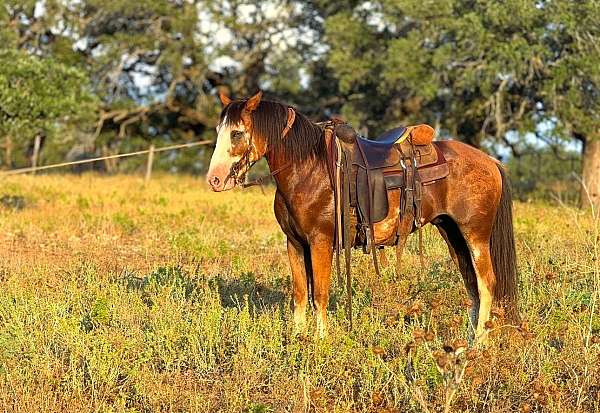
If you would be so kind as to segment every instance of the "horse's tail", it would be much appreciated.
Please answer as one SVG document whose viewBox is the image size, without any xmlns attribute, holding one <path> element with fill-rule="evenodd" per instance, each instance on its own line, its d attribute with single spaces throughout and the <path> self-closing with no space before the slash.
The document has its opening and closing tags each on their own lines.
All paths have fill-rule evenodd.
<svg viewBox="0 0 600 413">
<path fill-rule="evenodd" d="M 502 192 L 500 200 L 492 230 L 490 241 L 490 248 L 493 267 L 496 278 L 496 282 L 494 292 L 494 301 L 504 306 L 506 311 L 507 319 L 517 323 L 519 319 L 517 304 L 517 289 L 518 285 L 516 253 L 513 228 L 512 205 L 512 197 L 510 181 L 503 167 L 498 165 L 502 179 Z"/>
</svg>

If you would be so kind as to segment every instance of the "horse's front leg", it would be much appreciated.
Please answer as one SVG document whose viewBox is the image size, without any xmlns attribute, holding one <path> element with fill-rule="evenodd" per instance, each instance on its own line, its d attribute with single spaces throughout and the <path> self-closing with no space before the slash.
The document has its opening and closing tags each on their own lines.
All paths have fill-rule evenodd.
<svg viewBox="0 0 600 413">
<path fill-rule="evenodd" d="M 306 328 L 306 310 L 308 299 L 308 289 L 307 264 L 305 254 L 305 247 L 300 243 L 288 237 L 287 246 L 288 256 L 291 268 L 293 285 L 294 319 L 294 331 L 297 333 L 304 333 Z"/>
<path fill-rule="evenodd" d="M 327 311 L 329 296 L 333 251 L 333 241 L 330 237 L 324 236 L 320 236 L 310 241 L 310 248 L 313 279 L 313 295 L 317 320 L 317 333 L 321 339 L 327 335 Z"/>
</svg>

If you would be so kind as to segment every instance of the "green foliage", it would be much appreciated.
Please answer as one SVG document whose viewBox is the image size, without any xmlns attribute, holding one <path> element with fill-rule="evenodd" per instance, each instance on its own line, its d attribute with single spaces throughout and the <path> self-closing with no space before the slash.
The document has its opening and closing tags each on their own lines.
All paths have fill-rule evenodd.
<svg viewBox="0 0 600 413">
<path fill-rule="evenodd" d="M 544 82 L 541 90 L 546 110 L 558 119 L 561 125 L 568 132 L 591 138 L 600 137 L 598 125 L 600 120 L 600 57 L 600 27 L 598 20 L 600 13 L 600 2 L 592 0 L 586 1 L 550 1 L 543 3 L 548 29 L 545 33 L 550 53 L 558 57 L 544 65 Z"/>
<path fill-rule="evenodd" d="M 553 202 L 558 201 L 569 204 L 576 205 L 579 198 L 579 186 L 577 180 L 577 175 L 581 168 L 581 156 L 577 153 L 561 150 L 558 155 L 548 149 L 538 149 L 534 151 L 529 151 L 519 157 L 511 157 L 507 163 L 515 196 L 523 201 L 535 199 Z"/>
<path fill-rule="evenodd" d="M 51 59 L 43 59 L 13 50 L 1 50 L 0 55 L 0 133 L 14 135 L 17 139 L 29 140 L 34 134 L 42 132 L 50 134 L 56 131 L 61 124 L 93 119 L 95 100 L 87 88 L 87 80 L 85 74 L 76 68 L 68 67 Z"/>
<path fill-rule="evenodd" d="M 529 0 L 486 1 L 468 0 L 289 1 L 172 1 L 168 0 L 63 2 L 59 0 L 31 1 L 0 0 L 0 40 L 6 49 L 1 52 L 12 68 L 0 68 L 4 89 L 0 107 L 15 105 L 15 87 L 7 93 L 7 69 L 26 78 L 24 88 L 36 92 L 19 96 L 23 113 L 35 101 L 31 113 L 2 114 L 0 132 L 27 140 L 40 129 L 57 129 L 76 120 L 77 115 L 90 115 L 79 123 L 80 131 L 64 134 L 64 142 L 53 141 L 44 147 L 45 159 L 61 160 L 75 140 L 96 154 L 146 148 L 150 140 L 156 144 L 213 137 L 220 108 L 215 92 L 222 89 L 239 98 L 263 89 L 267 95 L 293 104 L 317 120 L 340 114 L 365 134 L 372 135 L 399 124 L 429 122 L 443 134 L 491 149 L 498 143 L 517 148 L 506 136 L 524 136 L 546 121 L 556 124 L 555 135 L 583 140 L 596 137 L 600 102 L 600 53 L 599 2 L 592 0 L 577 1 L 559 0 L 533 2 Z M 211 149 L 201 148 L 158 159 L 157 169 L 205 171 Z M 121 172 L 142 169 L 141 160 L 121 160 Z M 95 112 L 85 103 L 90 90 L 103 109 Z M 90 121 L 101 113 L 103 118 L 96 133 Z"/>
<path fill-rule="evenodd" d="M 399 123 L 429 122 L 442 128 L 443 133 L 479 146 L 484 142 L 494 140 L 506 143 L 506 133 L 532 131 L 541 120 L 557 118 L 569 130 L 579 130 L 586 134 L 596 132 L 600 100 L 598 91 L 600 59 L 598 45 L 600 7 L 596 1 L 562 1 L 534 2 L 523 0 L 496 2 L 461 0 L 428 1 L 402 0 L 383 0 L 341 11 L 327 18 L 326 40 L 331 47 L 327 62 L 339 80 L 340 90 L 349 96 L 344 111 L 361 126 L 366 126 L 375 133 Z"/>
<path fill-rule="evenodd" d="M 197 8 L 187 2 L 180 3 L 164 0 L 148 0 L 133 2 L 122 0 L 108 2 L 100 0 L 89 0 L 80 4 L 78 10 L 88 18 L 78 21 L 77 32 L 84 34 L 85 43 L 79 46 L 85 54 L 94 56 L 87 68 L 95 81 L 96 91 L 104 100 L 112 105 L 131 105 L 141 100 L 152 101 L 156 99 L 155 94 L 167 91 L 170 81 L 180 78 L 184 74 L 193 82 L 199 82 L 205 69 L 202 48 L 195 35 L 198 22 Z M 150 86 L 147 90 L 139 88 L 132 77 L 137 74 L 149 77 Z M 192 68 L 195 74 L 189 73 Z"/>
<path fill-rule="evenodd" d="M 209 84 L 203 49 L 198 32 L 198 8 L 196 4 L 163 0 L 146 0 L 141 2 L 119 1 L 106 2 L 102 1 L 65 2 L 58 0 L 18 2 L 11 0 L 0 0 L 0 35 L 8 46 L 7 50 L 25 56 L 43 58 L 47 72 L 57 74 L 54 78 L 46 78 L 44 85 L 32 85 L 37 89 L 47 89 L 47 94 L 51 99 L 56 88 L 67 92 L 63 99 L 53 99 L 58 106 L 69 97 L 71 84 L 65 83 L 64 78 L 92 92 L 97 103 L 102 102 L 101 111 L 86 107 L 82 99 L 77 99 L 80 111 L 89 115 L 93 123 L 81 121 L 71 114 L 69 121 L 79 121 L 79 131 L 72 133 L 58 145 L 48 142 L 44 145 L 44 159 L 62 160 L 75 143 L 85 147 L 88 157 L 118 150 L 123 141 L 133 140 L 128 146 L 138 150 L 140 144 L 146 149 L 149 140 L 164 140 L 169 143 L 183 139 L 188 141 L 203 136 L 207 129 L 212 131 L 218 112 L 217 101 L 214 96 L 207 95 L 204 90 Z M 13 156 L 12 163 L 22 166 L 25 161 L 22 147 L 5 156 Z M 22 129 L 26 125 L 33 129 L 38 128 L 27 117 L 18 115 Z M 63 117 L 47 123 L 58 127 L 66 123 Z M 114 114 L 98 124 L 98 119 L 108 112 Z M 142 116 L 136 117 L 136 111 L 148 107 Z M 17 76 L 33 77 L 36 73 L 22 73 Z M 187 158 L 183 163 L 187 166 L 195 164 Z M 126 129 L 120 128 L 123 121 L 130 126 Z M 0 128 L 0 134 L 9 133 Z"/>
<path fill-rule="evenodd" d="M 531 60 L 545 48 L 542 43 L 535 43 L 534 38 L 543 34 L 542 12 L 530 1 L 515 1 L 496 3 L 450 0 L 431 2 L 408 0 L 374 2 L 378 6 L 364 9 L 359 6 L 353 13 L 343 12 L 328 19 L 328 40 L 332 47 L 328 63 L 339 78 L 342 91 L 357 93 L 358 105 L 350 103 L 353 107 L 380 110 L 366 113 L 361 118 L 371 120 L 370 125 L 378 132 L 395 124 L 426 121 L 444 128 L 445 132 L 476 144 L 490 136 L 501 136 L 509 130 L 531 128 L 531 115 L 534 102 L 528 100 L 527 92 L 530 82 Z M 372 99 L 387 102 L 385 110 L 371 104 Z M 524 113 L 518 112 L 519 104 L 523 105 Z"/>
<path fill-rule="evenodd" d="M 134 221 L 128 214 L 124 213 L 116 213 L 113 217 L 113 223 L 122 230 L 125 234 L 132 234 L 136 229 L 136 225 Z"/>
<path fill-rule="evenodd" d="M 136 287 L 141 290 L 146 294 L 154 295 L 159 294 L 164 290 L 170 291 L 171 296 L 175 299 L 193 299 L 196 292 L 197 286 L 187 273 L 181 267 L 160 267 L 142 279 Z M 127 283 L 129 287 L 137 285 L 132 280 L 140 280 L 135 278 L 130 278 Z"/>
</svg>

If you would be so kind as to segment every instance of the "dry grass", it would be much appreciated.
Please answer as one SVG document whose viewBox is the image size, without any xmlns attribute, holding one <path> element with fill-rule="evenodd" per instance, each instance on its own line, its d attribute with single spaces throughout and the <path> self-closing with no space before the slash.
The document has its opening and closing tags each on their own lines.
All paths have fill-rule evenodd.
<svg viewBox="0 0 600 413">
<path fill-rule="evenodd" d="M 283 237 L 272 214 L 272 192 L 265 196 L 258 190 L 212 194 L 199 179 L 161 176 L 144 189 L 141 180 L 133 177 L 39 176 L 3 179 L 0 193 L 26 197 L 22 211 L 0 206 L 0 405 L 6 411 L 225 411 L 229 412 L 312 411 L 441 411 L 448 404 L 453 411 L 517 411 L 586 412 L 599 410 L 600 384 L 598 223 L 590 216 L 571 209 L 518 203 L 515 210 L 521 284 L 520 309 L 528 324 L 515 328 L 501 328 L 501 319 L 494 321 L 491 343 L 484 349 L 463 349 L 468 333 L 464 286 L 439 237 L 429 229 L 426 234 L 427 267 L 420 272 L 413 244 L 404 262 L 405 274 L 397 278 L 391 266 L 376 279 L 368 258 L 357 252 L 354 260 L 356 321 L 354 331 L 347 334 L 342 289 L 332 287 L 330 338 L 323 341 L 291 335 L 290 282 Z"/>
</svg>

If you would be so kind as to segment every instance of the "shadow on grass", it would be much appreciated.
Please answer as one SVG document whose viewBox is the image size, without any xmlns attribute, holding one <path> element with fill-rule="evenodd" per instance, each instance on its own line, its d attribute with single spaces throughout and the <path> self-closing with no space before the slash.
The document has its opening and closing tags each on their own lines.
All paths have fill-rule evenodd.
<svg viewBox="0 0 600 413">
<path fill-rule="evenodd" d="M 236 277 L 226 279 L 219 276 L 207 279 L 201 276 L 194 276 L 176 265 L 171 267 L 160 267 L 145 276 L 141 277 L 131 273 L 126 273 L 120 280 L 129 291 L 136 291 L 140 293 L 143 301 L 151 308 L 154 304 L 154 299 L 161 291 L 168 290 L 170 295 L 174 298 L 183 299 L 196 302 L 203 300 L 210 291 L 218 293 L 222 307 L 240 309 L 247 306 L 254 313 L 260 313 L 276 309 L 281 312 L 287 307 L 290 297 L 285 292 L 287 288 L 283 280 L 276 280 L 273 286 L 269 286 L 257 281 L 254 273 L 250 272 L 243 273 Z"/>
<path fill-rule="evenodd" d="M 284 311 L 288 304 L 291 298 L 284 292 L 286 289 L 282 282 L 278 282 L 276 286 L 271 287 L 257 281 L 253 272 L 246 272 L 237 277 L 225 279 L 218 276 L 213 278 L 208 281 L 210 287 L 218 291 L 221 301 L 222 306 L 228 308 L 241 308 L 248 305 L 251 311 L 260 313 L 266 311 L 276 308 L 280 311 Z"/>
<path fill-rule="evenodd" d="M 194 301 L 202 292 L 197 280 L 190 276 L 190 274 L 178 266 L 160 267 L 143 277 L 139 277 L 132 273 L 126 273 L 120 280 L 129 291 L 137 291 L 141 293 L 143 299 L 147 305 L 152 306 L 153 304 L 151 297 L 159 294 L 161 290 L 169 289 L 170 295 L 174 298 L 181 298 Z"/>
<path fill-rule="evenodd" d="M 150 307 L 154 306 L 155 298 L 162 291 L 167 290 L 173 298 L 183 299 L 195 302 L 205 300 L 208 293 L 217 293 L 222 307 L 240 309 L 247 307 L 254 314 L 276 311 L 281 313 L 292 309 L 292 300 L 291 287 L 287 278 L 277 278 L 270 284 L 259 281 L 253 272 L 244 272 L 227 277 L 217 276 L 208 279 L 201 275 L 193 275 L 177 266 L 161 267 L 142 277 L 127 272 L 120 280 L 129 291 L 136 291 L 140 293 L 143 301 Z M 371 288 L 367 286 L 362 288 L 353 280 L 353 307 L 357 312 L 372 305 L 373 300 Z M 336 312 L 339 307 L 345 307 L 347 298 L 345 287 L 340 285 L 331 286 L 328 307 L 329 312 Z M 312 308 L 312 297 L 309 297 L 309 304 Z"/>
</svg>

